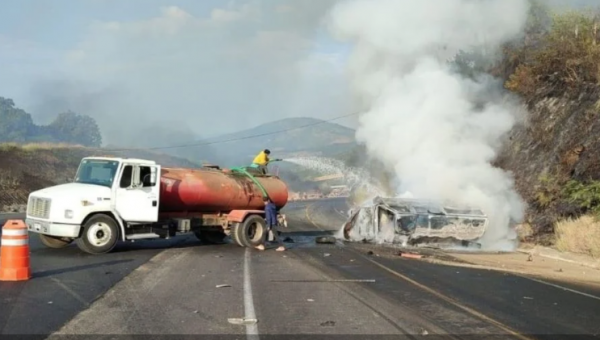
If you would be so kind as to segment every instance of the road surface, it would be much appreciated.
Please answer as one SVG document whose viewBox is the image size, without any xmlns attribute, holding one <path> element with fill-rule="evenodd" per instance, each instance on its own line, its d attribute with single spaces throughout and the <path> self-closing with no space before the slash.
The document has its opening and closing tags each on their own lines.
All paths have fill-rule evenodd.
<svg viewBox="0 0 600 340">
<path fill-rule="evenodd" d="M 600 292 L 588 287 L 585 292 L 575 287 L 492 271 L 447 266 L 393 256 L 378 248 L 352 244 L 314 245 L 314 236 L 336 233 L 344 220 L 346 208 L 343 200 L 334 199 L 323 201 L 290 203 L 286 210 L 290 224 L 287 235 L 294 240 L 287 252 L 275 252 L 273 247 L 263 252 L 230 244 L 204 246 L 190 238 L 163 250 L 129 246 L 114 254 L 99 256 L 85 256 L 76 249 L 57 250 L 33 249 L 34 270 L 48 273 L 24 284 L 9 285 L 0 282 L 0 297 L 3 301 L 0 317 L 1 332 L 26 334 L 56 331 L 60 334 L 146 334 L 150 335 L 193 334 L 233 335 L 242 338 L 251 335 L 267 338 L 278 335 L 343 335 L 347 339 L 351 334 L 374 337 L 405 335 L 407 339 L 446 333 L 451 338 L 474 338 L 478 336 L 495 335 L 518 339 L 532 339 L 550 335 L 556 339 L 576 335 L 598 336 L 600 332 Z M 5 310 L 4 301 L 9 301 L 10 308 Z M 53 268 L 63 268 L 54 272 L 47 272 Z"/>
<path fill-rule="evenodd" d="M 167 248 L 193 246 L 202 246 L 193 236 L 171 240 L 149 241 L 119 244 L 113 253 L 100 256 L 95 256 L 83 253 L 73 244 L 65 249 L 49 249 L 42 245 L 36 234 L 30 233 L 31 262 L 33 278 L 25 283 L 0 282 L 0 334 L 47 334 L 57 329 L 82 310 L 88 307 L 96 299 L 134 270 Z M 25 214 L 0 214 L 0 226 L 4 224 L 7 219 L 23 219 Z"/>
</svg>

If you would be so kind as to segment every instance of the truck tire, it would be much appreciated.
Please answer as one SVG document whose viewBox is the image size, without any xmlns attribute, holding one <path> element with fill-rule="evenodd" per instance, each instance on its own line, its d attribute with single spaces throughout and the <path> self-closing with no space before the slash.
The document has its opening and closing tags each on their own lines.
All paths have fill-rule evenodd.
<svg viewBox="0 0 600 340">
<path fill-rule="evenodd" d="M 42 242 L 42 244 L 49 248 L 58 249 L 64 248 L 66 247 L 73 242 L 73 238 L 68 238 L 51 236 L 43 234 L 38 234 L 41 242 Z"/>
<path fill-rule="evenodd" d="M 240 237 L 238 235 L 241 229 L 241 223 L 236 223 L 232 225 L 231 230 L 230 236 L 234 243 L 242 247 L 244 247 L 244 244 L 240 241 Z"/>
<path fill-rule="evenodd" d="M 237 239 L 236 242 L 241 245 L 245 247 L 255 247 L 259 245 L 264 243 L 267 232 L 266 224 L 264 218 L 258 215 L 251 215 L 246 218 L 243 222 L 235 225 L 233 233 Z"/>
<path fill-rule="evenodd" d="M 201 232 L 196 232 L 194 233 L 196 237 L 204 243 L 211 244 L 223 244 L 225 239 L 227 235 L 224 232 L 220 231 L 199 231 Z"/>
<path fill-rule="evenodd" d="M 82 236 L 76 240 L 77 246 L 83 251 L 90 254 L 101 254 L 110 252 L 116 245 L 118 241 L 119 232 L 119 228 L 116 221 L 108 215 L 103 214 L 99 214 L 93 216 L 84 223 Z"/>
</svg>

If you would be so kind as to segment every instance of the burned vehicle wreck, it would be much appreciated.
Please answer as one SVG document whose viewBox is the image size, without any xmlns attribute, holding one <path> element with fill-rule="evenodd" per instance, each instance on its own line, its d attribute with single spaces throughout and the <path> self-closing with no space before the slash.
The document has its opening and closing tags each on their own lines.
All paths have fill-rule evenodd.
<svg viewBox="0 0 600 340">
<path fill-rule="evenodd" d="M 343 228 L 344 238 L 349 241 L 360 241 L 370 243 L 388 243 L 415 246 L 436 246 L 440 247 L 458 245 L 465 247 L 481 247 L 477 242 L 484 234 L 489 224 L 489 220 L 485 213 L 479 209 L 467 207 L 456 207 L 428 200 L 376 197 L 368 204 L 353 210 Z"/>
</svg>

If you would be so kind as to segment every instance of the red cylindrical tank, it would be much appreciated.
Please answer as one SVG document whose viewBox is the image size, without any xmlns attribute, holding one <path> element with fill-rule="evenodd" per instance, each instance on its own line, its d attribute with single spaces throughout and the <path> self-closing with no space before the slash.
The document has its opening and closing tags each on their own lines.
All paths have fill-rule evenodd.
<svg viewBox="0 0 600 340">
<path fill-rule="evenodd" d="M 232 210 L 254 210 L 265 209 L 260 188 L 245 174 L 227 172 L 217 169 L 205 168 L 197 169 L 163 168 L 161 173 L 160 204 L 160 212 L 180 213 L 187 212 L 221 212 L 226 213 Z M 277 177 L 255 177 L 261 184 L 277 207 L 282 208 L 288 203 L 288 189 L 286 184 Z"/>
</svg>

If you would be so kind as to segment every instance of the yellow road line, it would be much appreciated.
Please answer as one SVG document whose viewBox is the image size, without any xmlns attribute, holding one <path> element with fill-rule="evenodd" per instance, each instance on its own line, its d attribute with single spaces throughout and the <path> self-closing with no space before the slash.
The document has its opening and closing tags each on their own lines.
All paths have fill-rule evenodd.
<svg viewBox="0 0 600 340">
<path fill-rule="evenodd" d="M 457 301 L 435 290 L 415 281 L 408 277 L 386 266 L 355 251 L 360 256 L 369 261 L 388 272 L 408 282 L 421 289 L 426 291 L 443 300 L 461 309 L 474 316 L 486 321 L 520 339 L 527 340 L 532 340 L 532 338 L 522 335 L 509 327 L 475 310 L 461 304 Z"/>
<path fill-rule="evenodd" d="M 306 219 L 318 229 L 322 231 L 325 231 L 310 217 L 309 208 L 313 206 L 315 204 L 313 203 L 309 204 L 308 204 L 305 209 L 305 213 Z"/>
</svg>

